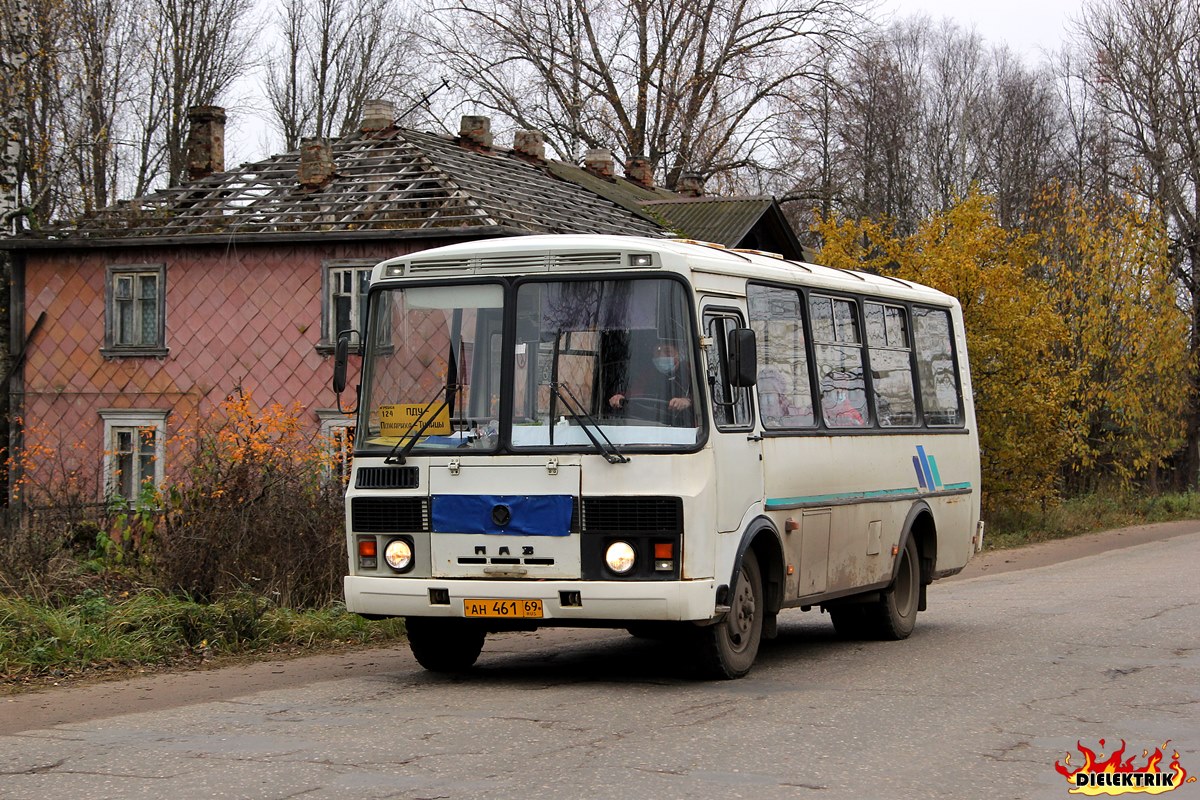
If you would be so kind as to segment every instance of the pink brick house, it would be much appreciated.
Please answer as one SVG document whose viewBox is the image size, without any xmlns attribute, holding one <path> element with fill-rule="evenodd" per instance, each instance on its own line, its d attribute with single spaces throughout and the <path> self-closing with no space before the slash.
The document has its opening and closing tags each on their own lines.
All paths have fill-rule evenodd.
<svg viewBox="0 0 1200 800">
<path fill-rule="evenodd" d="M 670 223 L 640 207 L 645 202 L 668 203 L 679 196 L 654 187 L 635 163 L 623 178 L 592 164 L 586 169 L 545 160 L 539 135 L 522 131 L 513 149 L 493 147 L 486 119 L 466 117 L 460 137 L 440 136 L 395 128 L 388 104 L 373 104 L 360 132 L 332 143 L 307 141 L 299 151 L 226 171 L 223 164 L 223 112 L 216 108 L 194 109 L 190 161 L 192 181 L 106 210 L 67 229 L 1 241 L 13 256 L 10 327 L 15 361 L 9 384 L 12 452 L 95 472 L 97 492 L 133 498 L 144 480 L 161 481 L 173 469 L 169 442 L 237 389 L 253 392 L 256 403 L 299 403 L 312 430 L 323 429 L 334 441 L 349 420 L 338 412 L 330 387 L 332 343 L 338 330 L 355 326 L 367 269 L 384 258 L 472 238 L 540 233 L 614 233 L 667 236 Z M 771 200 L 768 212 L 758 208 L 759 225 L 774 224 L 778 209 Z"/>
</svg>

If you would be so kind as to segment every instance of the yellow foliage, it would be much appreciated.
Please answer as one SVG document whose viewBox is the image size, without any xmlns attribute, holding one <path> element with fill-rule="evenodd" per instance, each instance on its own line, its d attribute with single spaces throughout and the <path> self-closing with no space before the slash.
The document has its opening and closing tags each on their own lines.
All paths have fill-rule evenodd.
<svg viewBox="0 0 1200 800">
<path fill-rule="evenodd" d="M 1073 489 L 1090 490 L 1102 479 L 1123 488 L 1158 465 L 1182 445 L 1189 381 L 1188 320 L 1178 303 L 1167 246 L 1168 237 L 1160 214 L 1144 212 L 1130 197 L 1109 197 L 1093 202 L 1056 187 L 1044 194 L 1039 210 L 1044 226 L 1041 262 L 1045 272 L 1048 296 L 1068 328 L 1059 355 L 1067 385 L 1071 424 L 1066 467 L 1068 479 Z"/>
<path fill-rule="evenodd" d="M 1055 497 L 1057 471 L 1065 451 L 1063 409 L 1068 390 L 1052 359 L 1065 331 L 1040 281 L 1031 273 L 1036 260 L 1035 239 L 1001 229 L 988 198 L 974 192 L 946 211 L 930 216 L 911 237 L 896 237 L 886 223 L 834 219 L 820 220 L 814 229 L 826 240 L 818 260 L 832 267 L 864 269 L 926 284 L 956 297 L 963 307 L 980 440 L 985 505 L 994 506 L 1002 498 L 1008 502 L 1042 501 Z"/>
</svg>

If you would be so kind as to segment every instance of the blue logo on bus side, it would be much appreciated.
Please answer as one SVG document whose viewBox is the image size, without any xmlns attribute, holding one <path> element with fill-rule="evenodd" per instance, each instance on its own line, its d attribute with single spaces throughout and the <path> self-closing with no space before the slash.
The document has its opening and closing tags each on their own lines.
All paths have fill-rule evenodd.
<svg viewBox="0 0 1200 800">
<path fill-rule="evenodd" d="M 926 453 L 923 446 L 917 445 L 916 450 L 917 454 L 912 459 L 921 490 L 936 491 L 943 489 L 943 484 L 938 469 L 935 457 Z"/>
</svg>

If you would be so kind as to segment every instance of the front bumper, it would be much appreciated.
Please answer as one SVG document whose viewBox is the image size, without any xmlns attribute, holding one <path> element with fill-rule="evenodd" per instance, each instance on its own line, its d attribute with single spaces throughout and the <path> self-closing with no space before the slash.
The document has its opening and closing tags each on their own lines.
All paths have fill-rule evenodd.
<svg viewBox="0 0 1200 800">
<path fill-rule="evenodd" d="M 347 609 L 356 613 L 387 616 L 464 617 L 464 599 L 504 600 L 509 599 L 541 599 L 543 607 L 543 620 L 523 620 L 535 624 L 553 621 L 559 623 L 602 621 L 708 621 L 715 617 L 716 580 L 619 582 L 613 581 L 490 581 L 346 576 L 344 586 Z M 447 590 L 450 604 L 430 604 L 430 589 Z M 577 592 L 582 603 L 577 606 L 562 606 L 561 592 Z"/>
</svg>

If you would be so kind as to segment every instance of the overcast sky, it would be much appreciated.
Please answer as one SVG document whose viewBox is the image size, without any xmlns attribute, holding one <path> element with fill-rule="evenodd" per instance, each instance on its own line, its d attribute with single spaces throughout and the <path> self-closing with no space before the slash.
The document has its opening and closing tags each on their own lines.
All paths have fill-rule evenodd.
<svg viewBox="0 0 1200 800">
<path fill-rule="evenodd" d="M 948 16 L 966 29 L 974 26 L 983 38 L 991 44 L 1006 43 L 1032 63 L 1040 61 L 1043 53 L 1058 49 L 1066 37 L 1072 18 L 1077 17 L 1083 5 L 1083 0 L 1009 0 L 985 3 L 969 0 L 882 0 L 881 12 L 906 16 L 916 13 L 925 13 L 936 21 Z"/>
</svg>

